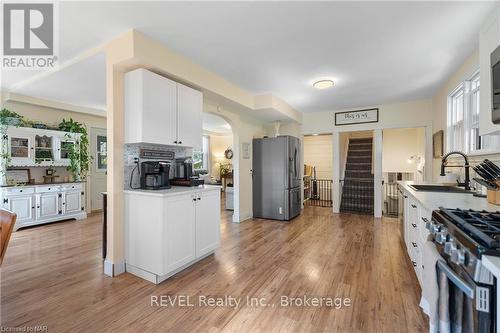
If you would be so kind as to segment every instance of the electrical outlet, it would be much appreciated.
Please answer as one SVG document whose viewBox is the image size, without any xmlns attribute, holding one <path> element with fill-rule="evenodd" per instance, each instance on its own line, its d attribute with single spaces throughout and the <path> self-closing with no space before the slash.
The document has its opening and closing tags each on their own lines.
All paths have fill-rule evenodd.
<svg viewBox="0 0 500 333">
<path fill-rule="evenodd" d="M 139 160 L 137 156 L 129 155 L 128 158 L 127 164 L 131 165 L 137 163 L 138 163 Z"/>
</svg>

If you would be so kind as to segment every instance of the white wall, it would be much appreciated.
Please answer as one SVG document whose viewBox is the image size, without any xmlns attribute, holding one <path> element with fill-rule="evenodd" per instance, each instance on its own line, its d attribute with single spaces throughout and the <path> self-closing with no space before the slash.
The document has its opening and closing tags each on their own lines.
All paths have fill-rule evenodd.
<svg viewBox="0 0 500 333">
<path fill-rule="evenodd" d="M 417 170 L 417 165 L 416 161 L 412 161 L 412 163 L 408 163 L 408 158 L 413 155 L 424 157 L 421 148 L 423 137 L 422 132 L 424 132 L 423 128 L 408 128 L 404 129 L 389 129 L 383 130 L 383 139 L 382 168 L 383 172 L 408 172 L 415 173 Z"/>
<path fill-rule="evenodd" d="M 317 136 L 304 136 L 304 164 L 312 166 L 316 168 L 316 175 L 318 179 L 332 179 L 332 135 L 321 135 Z"/>
</svg>

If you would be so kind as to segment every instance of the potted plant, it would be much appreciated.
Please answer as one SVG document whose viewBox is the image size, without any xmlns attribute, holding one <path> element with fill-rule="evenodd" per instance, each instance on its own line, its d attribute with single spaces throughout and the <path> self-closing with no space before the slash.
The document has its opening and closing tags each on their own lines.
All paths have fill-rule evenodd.
<svg viewBox="0 0 500 333">
<path fill-rule="evenodd" d="M 58 125 L 59 130 L 71 133 L 80 134 L 79 138 L 74 145 L 68 145 L 69 151 L 68 156 L 70 160 L 70 164 L 66 169 L 71 172 L 75 180 L 85 180 L 90 169 L 92 158 L 89 149 L 89 140 L 87 130 L 84 124 L 77 122 L 70 118 L 67 122 L 65 119 Z M 67 139 L 74 139 L 71 134 L 67 134 Z"/>
<path fill-rule="evenodd" d="M 22 116 L 15 112 L 9 110 L 5 108 L 3 108 L 0 112 L 0 123 L 1 125 L 14 126 L 20 126 L 23 122 L 23 116 Z"/>
</svg>

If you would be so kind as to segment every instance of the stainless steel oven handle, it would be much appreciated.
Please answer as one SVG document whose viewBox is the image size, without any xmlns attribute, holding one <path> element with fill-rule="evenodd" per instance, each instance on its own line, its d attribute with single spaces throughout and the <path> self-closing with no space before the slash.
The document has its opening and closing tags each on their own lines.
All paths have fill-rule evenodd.
<svg viewBox="0 0 500 333">
<path fill-rule="evenodd" d="M 450 281 L 452 281 L 456 287 L 457 286 L 469 299 L 474 299 L 474 290 L 475 289 L 470 286 L 443 261 L 438 259 L 437 264 L 440 270 L 441 270 L 446 274 Z"/>
</svg>

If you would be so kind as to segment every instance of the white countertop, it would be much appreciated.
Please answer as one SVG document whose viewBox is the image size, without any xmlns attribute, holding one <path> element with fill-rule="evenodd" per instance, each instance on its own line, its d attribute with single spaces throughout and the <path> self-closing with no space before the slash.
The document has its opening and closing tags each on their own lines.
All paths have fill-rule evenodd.
<svg viewBox="0 0 500 333">
<path fill-rule="evenodd" d="M 440 192 L 418 191 L 413 190 L 409 185 L 418 184 L 436 185 L 436 183 L 405 181 L 398 181 L 398 184 L 402 186 L 408 193 L 416 199 L 426 208 L 431 211 L 440 208 L 438 207 L 450 208 L 454 208 L 493 211 L 491 212 L 500 211 L 500 206 L 489 204 L 485 198 L 477 197 L 470 193 L 446 193 Z"/>
<path fill-rule="evenodd" d="M 220 185 L 202 185 L 197 187 L 177 186 L 173 186 L 169 189 L 157 190 L 144 190 L 140 189 L 132 190 L 125 190 L 124 193 L 129 194 L 137 194 L 155 196 L 162 196 L 162 197 L 179 195 L 192 193 L 196 192 L 215 191 L 220 191 Z"/>
</svg>

